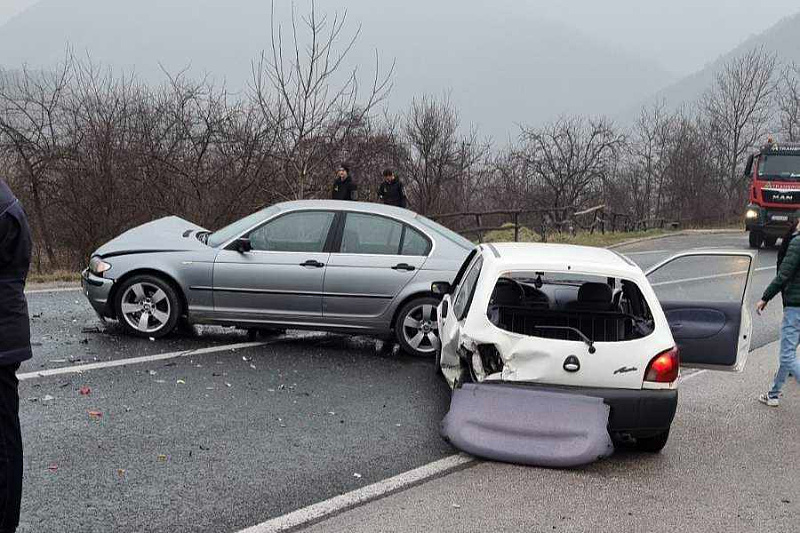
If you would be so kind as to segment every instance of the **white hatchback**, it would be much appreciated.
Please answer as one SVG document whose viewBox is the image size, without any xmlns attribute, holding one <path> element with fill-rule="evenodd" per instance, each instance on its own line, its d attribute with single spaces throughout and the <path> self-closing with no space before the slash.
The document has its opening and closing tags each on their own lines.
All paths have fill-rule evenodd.
<svg viewBox="0 0 800 533">
<path fill-rule="evenodd" d="M 567 245 L 507 243 L 479 245 L 465 261 L 453 284 L 435 283 L 431 290 L 444 296 L 438 308 L 441 342 L 438 365 L 454 392 L 451 410 L 443 425 L 443 435 L 461 449 L 493 458 L 492 448 L 515 447 L 517 454 L 499 453 L 498 458 L 525 459 L 531 436 L 547 434 L 551 446 L 569 448 L 555 434 L 572 435 L 581 428 L 564 430 L 565 419 L 581 417 L 560 413 L 543 431 L 539 414 L 532 423 L 540 426 L 525 429 L 525 405 L 542 409 L 542 396 L 527 402 L 535 394 L 554 393 L 558 408 L 546 407 L 547 414 L 557 412 L 567 399 L 575 397 L 598 399 L 607 414 L 606 440 L 632 443 L 644 451 L 660 451 L 666 443 L 676 409 L 679 366 L 732 371 L 742 371 L 750 347 L 752 320 L 745 306 L 756 259 L 751 251 L 728 250 L 683 252 L 644 272 L 628 258 L 606 249 Z M 465 418 L 455 419 L 455 394 L 466 387 L 471 391 Z"/>
</svg>

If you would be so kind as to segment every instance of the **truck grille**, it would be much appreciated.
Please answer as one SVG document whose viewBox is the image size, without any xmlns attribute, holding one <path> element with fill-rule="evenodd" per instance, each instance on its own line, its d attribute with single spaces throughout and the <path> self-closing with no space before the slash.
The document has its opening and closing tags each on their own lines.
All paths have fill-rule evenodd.
<svg viewBox="0 0 800 533">
<path fill-rule="evenodd" d="M 800 203 L 800 190 L 762 189 L 764 201 L 768 203 L 783 204 L 796 204 Z"/>
</svg>

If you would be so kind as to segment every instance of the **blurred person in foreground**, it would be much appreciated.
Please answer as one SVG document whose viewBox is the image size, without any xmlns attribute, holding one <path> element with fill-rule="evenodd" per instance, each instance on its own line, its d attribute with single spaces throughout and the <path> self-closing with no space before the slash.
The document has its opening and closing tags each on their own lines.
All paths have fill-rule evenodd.
<svg viewBox="0 0 800 533">
<path fill-rule="evenodd" d="M 783 386 L 790 375 L 793 375 L 795 380 L 800 384 L 800 361 L 797 356 L 797 348 L 800 343 L 800 238 L 797 238 L 800 231 L 800 213 L 796 212 L 792 218 L 793 231 L 785 235 L 778 256 L 778 265 L 777 274 L 765 291 L 757 305 L 758 315 L 767 307 L 769 301 L 780 292 L 782 296 L 784 309 L 780 338 L 779 367 L 769 391 L 757 397 L 760 402 L 771 407 L 779 407 Z"/>
<path fill-rule="evenodd" d="M 31 358 L 30 328 L 28 312 L 24 289 L 31 258 L 31 234 L 24 209 L 5 182 L 0 178 L 0 533 L 14 533 L 19 522 L 22 488 L 23 466 L 23 454 L 19 415 L 18 381 L 16 374 L 21 362 Z"/>
</svg>

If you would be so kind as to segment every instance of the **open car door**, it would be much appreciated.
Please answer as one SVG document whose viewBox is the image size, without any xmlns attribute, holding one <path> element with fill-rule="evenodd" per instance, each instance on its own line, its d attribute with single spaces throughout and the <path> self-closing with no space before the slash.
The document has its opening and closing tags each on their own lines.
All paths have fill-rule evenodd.
<svg viewBox="0 0 800 533">
<path fill-rule="evenodd" d="M 757 257 L 755 252 L 736 250 L 701 250 L 681 253 L 658 264 L 645 273 L 659 300 L 679 349 L 681 366 L 704 368 L 727 371 L 742 371 L 745 365 L 752 335 L 752 318 L 748 307 L 750 286 L 752 281 Z"/>
</svg>

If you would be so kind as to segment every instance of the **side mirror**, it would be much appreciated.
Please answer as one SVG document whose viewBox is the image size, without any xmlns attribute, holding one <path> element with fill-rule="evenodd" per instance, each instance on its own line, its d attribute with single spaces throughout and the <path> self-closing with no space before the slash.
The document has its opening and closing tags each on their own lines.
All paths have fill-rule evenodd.
<svg viewBox="0 0 800 533">
<path fill-rule="evenodd" d="M 439 281 L 441 282 L 433 282 L 431 286 L 431 292 L 439 296 L 443 296 L 450 293 L 452 289 L 450 282 L 445 282 Z"/>
<path fill-rule="evenodd" d="M 233 247 L 237 252 L 243 253 L 248 252 L 252 250 L 252 246 L 249 238 L 239 238 L 234 242 Z"/>
</svg>

